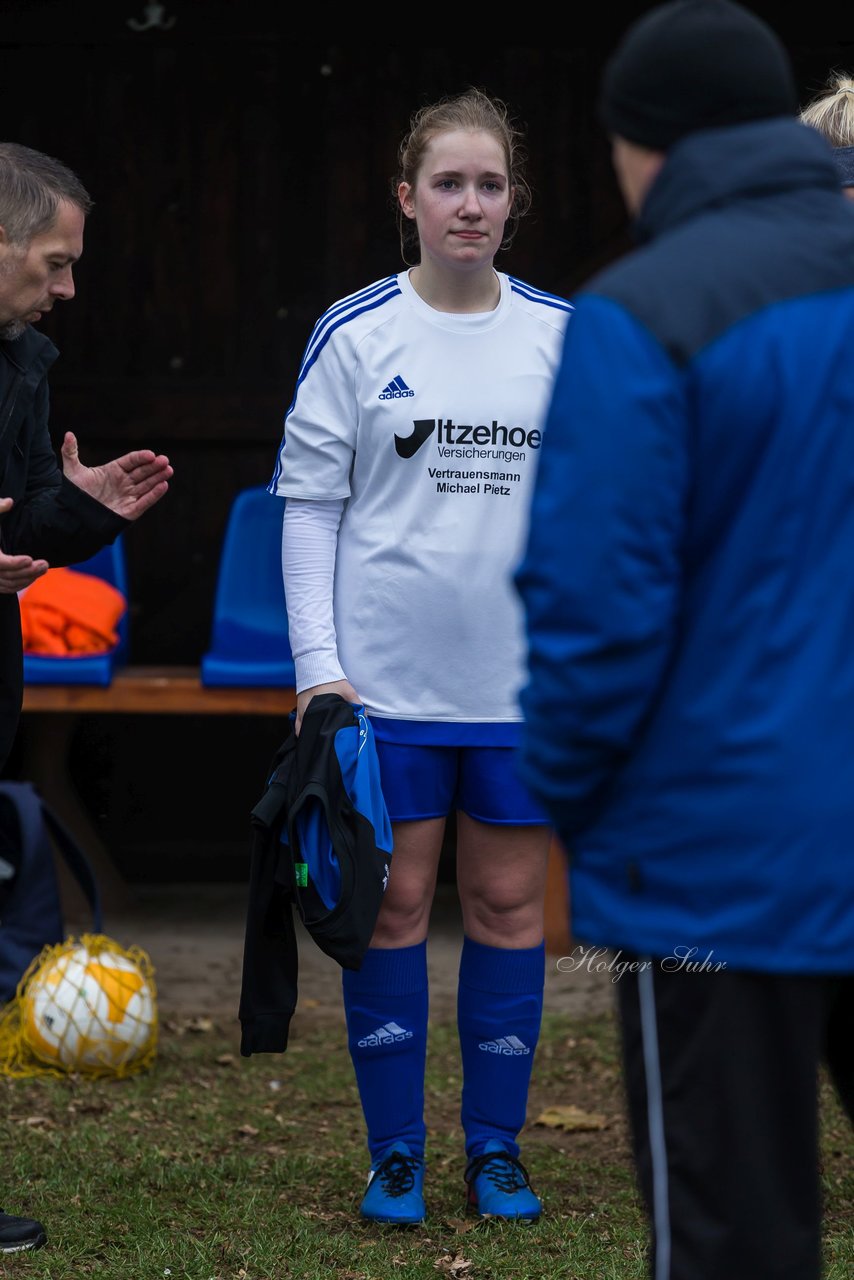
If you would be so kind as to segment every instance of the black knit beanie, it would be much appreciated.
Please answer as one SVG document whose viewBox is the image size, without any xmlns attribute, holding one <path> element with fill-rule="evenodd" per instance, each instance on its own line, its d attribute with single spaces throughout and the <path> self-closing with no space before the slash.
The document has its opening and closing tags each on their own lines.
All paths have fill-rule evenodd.
<svg viewBox="0 0 854 1280">
<path fill-rule="evenodd" d="M 599 114 L 607 133 L 655 150 L 665 150 L 688 133 L 777 116 L 795 116 L 798 108 L 797 92 L 792 68 L 785 47 L 769 26 L 754 13 L 731 0 L 669 0 L 630 25 L 605 67 L 600 91 Z"/>
</svg>

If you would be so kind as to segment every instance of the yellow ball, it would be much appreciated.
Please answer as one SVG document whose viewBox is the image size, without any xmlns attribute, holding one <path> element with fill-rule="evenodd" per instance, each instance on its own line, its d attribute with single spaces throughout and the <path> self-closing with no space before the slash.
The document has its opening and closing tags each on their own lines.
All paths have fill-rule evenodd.
<svg viewBox="0 0 854 1280">
<path fill-rule="evenodd" d="M 136 962 L 109 949 L 92 954 L 85 946 L 77 946 L 47 961 L 31 978 L 24 992 L 22 1014 L 23 1034 L 33 1053 L 43 1061 L 69 1069 L 116 1068 L 132 1062 L 149 1044 L 155 1017 L 155 1000 L 150 986 Z"/>
</svg>

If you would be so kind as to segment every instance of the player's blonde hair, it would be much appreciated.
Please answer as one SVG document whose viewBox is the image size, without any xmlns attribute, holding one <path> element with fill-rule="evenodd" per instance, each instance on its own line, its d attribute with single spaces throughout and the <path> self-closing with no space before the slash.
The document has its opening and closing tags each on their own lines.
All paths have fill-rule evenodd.
<svg viewBox="0 0 854 1280">
<path fill-rule="evenodd" d="M 509 109 L 504 102 L 474 87 L 458 95 L 445 97 L 416 111 L 411 118 L 409 128 L 398 149 L 399 172 L 392 182 L 392 194 L 397 214 L 403 260 L 409 265 L 409 251 L 418 249 L 418 234 L 416 225 L 402 213 L 397 198 L 397 190 L 402 182 L 415 187 L 426 149 L 432 139 L 441 133 L 458 130 L 489 133 L 496 138 L 503 150 L 509 185 L 513 194 L 501 248 L 509 248 L 521 219 L 531 207 L 532 195 L 524 174 L 527 157 L 523 145 L 521 128 L 511 119 Z"/>
</svg>

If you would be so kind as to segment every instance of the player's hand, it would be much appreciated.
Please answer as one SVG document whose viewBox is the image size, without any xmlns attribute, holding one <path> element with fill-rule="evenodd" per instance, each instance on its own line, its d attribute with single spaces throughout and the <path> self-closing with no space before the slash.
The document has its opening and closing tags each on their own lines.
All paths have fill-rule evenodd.
<svg viewBox="0 0 854 1280">
<path fill-rule="evenodd" d="M 361 699 L 351 684 L 346 679 L 310 687 L 297 695 L 297 713 L 295 721 L 295 734 L 299 736 L 303 715 L 312 698 L 319 694 L 336 693 L 349 702 L 356 704 L 361 704 Z"/>
</svg>

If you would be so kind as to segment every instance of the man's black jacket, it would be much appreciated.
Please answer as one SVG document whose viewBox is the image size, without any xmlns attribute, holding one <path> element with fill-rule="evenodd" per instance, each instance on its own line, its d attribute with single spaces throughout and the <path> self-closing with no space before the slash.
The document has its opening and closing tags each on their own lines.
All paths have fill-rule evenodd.
<svg viewBox="0 0 854 1280">
<path fill-rule="evenodd" d="M 47 375 L 58 354 L 51 341 L 29 327 L 15 340 L 0 340 L 0 497 L 14 499 L 13 509 L 0 517 L 0 548 L 7 555 L 27 555 L 48 561 L 51 566 L 64 566 L 86 560 L 105 544 L 112 542 L 129 523 L 64 478 L 48 433 L 49 399 Z M 23 670 L 20 618 L 17 593 L 0 592 L 0 768 L 4 765 L 16 733 L 22 700 Z"/>
</svg>

